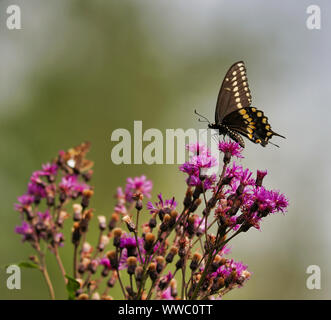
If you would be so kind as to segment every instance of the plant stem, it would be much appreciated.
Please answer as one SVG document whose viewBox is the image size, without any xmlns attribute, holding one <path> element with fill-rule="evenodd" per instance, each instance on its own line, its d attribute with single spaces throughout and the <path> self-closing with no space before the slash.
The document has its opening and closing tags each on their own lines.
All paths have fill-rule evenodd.
<svg viewBox="0 0 331 320">
<path fill-rule="evenodd" d="M 55 245 L 54 250 L 55 256 L 60 269 L 65 283 L 66 285 L 68 281 L 66 277 L 66 272 L 63 265 L 61 258 L 59 254 L 57 245 Z"/>
<path fill-rule="evenodd" d="M 213 252 L 213 250 L 210 250 L 208 257 L 208 259 L 203 272 L 199 281 L 196 288 L 195 289 L 191 298 L 191 300 L 195 300 L 197 298 L 200 288 L 206 277 L 210 264 L 212 260 Z"/>
<path fill-rule="evenodd" d="M 40 269 L 43 274 L 45 280 L 49 290 L 50 296 L 52 300 L 55 300 L 55 295 L 52 283 L 51 281 L 47 270 L 45 257 L 44 253 L 43 253 L 39 251 L 39 252 L 41 263 Z"/>
<path fill-rule="evenodd" d="M 77 258 L 78 246 L 76 243 L 74 246 L 74 255 L 73 260 L 74 258 L 73 263 L 73 270 L 74 278 L 77 278 L 78 277 L 77 272 Z"/>
</svg>

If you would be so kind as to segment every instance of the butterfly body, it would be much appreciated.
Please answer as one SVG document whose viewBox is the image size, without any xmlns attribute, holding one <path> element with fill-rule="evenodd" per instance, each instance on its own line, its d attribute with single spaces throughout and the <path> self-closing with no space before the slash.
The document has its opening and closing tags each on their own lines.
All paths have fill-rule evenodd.
<svg viewBox="0 0 331 320">
<path fill-rule="evenodd" d="M 210 129 L 214 129 L 219 131 L 219 135 L 223 135 L 223 136 L 227 135 L 232 139 L 238 143 L 240 144 L 240 146 L 244 148 L 245 146 L 245 144 L 243 138 L 237 133 L 231 130 L 230 128 L 223 124 L 219 124 L 213 123 L 215 124 L 211 124 L 208 126 Z"/>
<path fill-rule="evenodd" d="M 248 85 L 245 65 L 241 60 L 232 65 L 228 71 L 224 79 L 218 96 L 215 113 L 215 123 L 209 124 L 209 128 L 218 130 L 220 135 L 227 135 L 232 139 L 239 143 L 243 148 L 245 145 L 242 135 L 251 141 L 265 147 L 273 135 L 277 136 L 284 137 L 271 130 L 271 126 L 268 122 L 268 118 L 265 116 L 263 111 L 251 106 L 251 95 Z"/>
</svg>

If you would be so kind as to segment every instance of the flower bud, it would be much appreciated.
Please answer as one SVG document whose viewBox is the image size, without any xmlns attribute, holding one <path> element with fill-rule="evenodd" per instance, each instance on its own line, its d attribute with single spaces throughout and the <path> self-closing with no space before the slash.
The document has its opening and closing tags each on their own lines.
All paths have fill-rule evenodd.
<svg viewBox="0 0 331 320">
<path fill-rule="evenodd" d="M 127 272 L 128 274 L 133 275 L 135 272 L 135 270 L 137 266 L 137 258 L 132 256 L 128 258 L 127 259 L 127 266 L 128 264 Z"/>
<path fill-rule="evenodd" d="M 170 250 L 170 251 L 166 257 L 166 262 L 168 263 L 172 263 L 173 260 L 175 256 L 178 252 L 178 248 L 173 246 Z"/>
<path fill-rule="evenodd" d="M 178 212 L 176 210 L 172 210 L 170 214 L 171 218 L 169 222 L 169 227 L 171 228 L 174 224 L 175 226 L 176 220 L 177 222 Z"/>
<path fill-rule="evenodd" d="M 74 214 L 73 217 L 74 221 L 80 221 L 82 217 L 82 209 L 83 209 L 81 205 L 79 204 L 74 204 L 73 207 Z"/>
<path fill-rule="evenodd" d="M 190 216 L 187 220 L 188 224 L 186 230 L 190 236 L 193 236 L 195 233 L 195 223 L 196 217 L 194 216 Z"/>
<path fill-rule="evenodd" d="M 192 191 L 190 187 L 189 187 L 186 192 L 185 199 L 184 197 L 184 201 L 183 203 L 185 208 L 189 208 L 191 204 L 192 200 L 191 201 L 192 197 Z"/>
<path fill-rule="evenodd" d="M 65 210 L 61 210 L 58 217 L 57 221 L 57 225 L 60 227 L 62 227 L 65 219 L 66 219 L 70 216 L 68 214 Z"/>
<path fill-rule="evenodd" d="M 100 231 L 104 231 L 106 228 L 106 217 L 104 216 L 98 216 L 99 226 Z"/>
<path fill-rule="evenodd" d="M 143 207 L 143 204 L 141 199 L 138 199 L 136 202 L 135 208 L 139 211 L 141 211 Z"/>
<path fill-rule="evenodd" d="M 93 196 L 94 192 L 93 190 L 89 189 L 85 189 L 84 191 L 83 189 L 83 194 L 81 204 L 84 210 L 86 208 L 89 206 L 89 201 L 92 196 Z"/>
<path fill-rule="evenodd" d="M 181 269 L 183 267 L 184 263 L 184 258 L 180 258 L 177 262 L 176 265 L 176 269 Z"/>
<path fill-rule="evenodd" d="M 109 237 L 106 235 L 102 235 L 100 239 L 99 246 L 98 244 L 98 249 L 101 253 L 103 251 L 109 242 Z"/>
<path fill-rule="evenodd" d="M 200 261 L 202 257 L 203 256 L 199 253 L 197 252 L 193 255 L 192 260 L 190 265 L 190 269 L 194 272 L 198 267 Z"/>
<path fill-rule="evenodd" d="M 139 283 L 142 279 L 143 273 L 143 268 L 141 266 L 137 266 L 135 270 L 136 279 Z"/>
<path fill-rule="evenodd" d="M 191 206 L 190 211 L 191 213 L 192 211 L 192 213 L 196 211 L 197 207 L 198 208 L 202 201 L 201 199 L 196 199 Z"/>
<path fill-rule="evenodd" d="M 116 282 L 117 278 L 118 278 L 117 273 L 115 270 L 112 275 L 107 282 L 107 286 L 110 288 L 113 288 Z"/>
<path fill-rule="evenodd" d="M 151 233 L 147 233 L 145 236 L 144 249 L 149 253 L 153 248 L 154 243 L 155 239 L 155 235 Z"/>
<path fill-rule="evenodd" d="M 89 296 L 87 294 L 83 293 L 81 293 L 78 297 L 77 299 L 80 300 L 89 300 Z"/>
<path fill-rule="evenodd" d="M 125 216 L 121 219 L 126 223 L 127 227 L 130 232 L 135 232 L 136 228 L 135 224 L 132 221 L 130 216 L 128 215 Z"/>
<path fill-rule="evenodd" d="M 263 180 L 266 175 L 267 175 L 267 171 L 266 170 L 264 171 L 257 170 L 257 174 L 256 183 L 255 181 L 256 186 L 261 187 L 262 185 Z"/>
<path fill-rule="evenodd" d="M 157 279 L 158 275 L 158 274 L 156 270 L 156 265 L 153 261 L 152 264 L 151 262 L 148 268 L 148 273 L 150 277 L 153 282 Z"/>
<path fill-rule="evenodd" d="M 178 293 L 177 292 L 177 283 L 176 279 L 173 279 L 170 281 L 171 295 L 174 298 L 176 298 Z"/>
<path fill-rule="evenodd" d="M 163 256 L 158 256 L 156 259 L 157 263 L 156 268 L 157 273 L 161 273 L 164 268 L 165 264 L 165 260 Z"/>
<path fill-rule="evenodd" d="M 115 228 L 113 232 L 114 235 L 113 244 L 115 247 L 119 247 L 120 245 L 120 240 L 123 232 L 121 228 Z"/>
<path fill-rule="evenodd" d="M 156 217 L 156 216 L 154 213 L 151 219 L 150 219 L 148 224 L 151 229 L 155 228 L 157 224 Z"/>
<path fill-rule="evenodd" d="M 79 244 L 81 236 L 80 227 L 79 223 L 77 222 L 75 222 L 72 229 L 72 243 L 77 246 Z"/>
<path fill-rule="evenodd" d="M 160 228 L 161 232 L 163 232 L 167 230 L 169 226 L 169 223 L 171 219 L 171 216 L 169 214 L 165 214 L 163 218 L 163 221 L 161 225 L 160 224 Z"/>
<path fill-rule="evenodd" d="M 193 194 L 193 201 L 194 201 L 200 197 L 201 193 L 203 193 L 203 189 L 201 183 L 200 184 L 196 186 L 194 191 Z"/>
<path fill-rule="evenodd" d="M 109 260 L 111 265 L 114 269 L 118 269 L 118 260 L 116 251 L 108 251 L 107 254 L 106 254 Z"/>
<path fill-rule="evenodd" d="M 92 260 L 88 266 L 88 270 L 93 274 L 96 272 L 98 265 L 99 264 L 97 260 Z"/>
<path fill-rule="evenodd" d="M 111 216 L 111 217 L 108 227 L 110 232 L 111 231 L 116 227 L 116 225 L 120 219 L 120 217 L 118 213 L 113 213 Z"/>
<path fill-rule="evenodd" d="M 101 300 L 100 295 L 98 292 L 96 292 L 92 294 L 91 300 Z"/>
</svg>

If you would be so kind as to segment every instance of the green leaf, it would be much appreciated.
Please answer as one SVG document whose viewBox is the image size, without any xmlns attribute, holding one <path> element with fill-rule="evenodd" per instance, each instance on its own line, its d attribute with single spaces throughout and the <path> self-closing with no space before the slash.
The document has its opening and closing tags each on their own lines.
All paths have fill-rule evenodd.
<svg viewBox="0 0 331 320">
<path fill-rule="evenodd" d="M 64 276 L 69 280 L 66 286 L 66 287 L 68 294 L 68 298 L 69 300 L 73 300 L 75 299 L 75 295 L 76 291 L 80 288 L 80 283 L 75 279 L 67 275 Z"/>
<path fill-rule="evenodd" d="M 36 264 L 32 262 L 28 261 L 25 261 L 21 262 L 17 264 L 19 267 L 26 268 L 39 269 L 39 266 Z"/>
</svg>

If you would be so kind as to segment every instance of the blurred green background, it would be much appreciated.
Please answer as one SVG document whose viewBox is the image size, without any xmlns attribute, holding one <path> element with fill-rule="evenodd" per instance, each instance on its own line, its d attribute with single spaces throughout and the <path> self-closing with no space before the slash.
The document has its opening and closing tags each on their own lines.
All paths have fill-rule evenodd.
<svg viewBox="0 0 331 320">
<path fill-rule="evenodd" d="M 134 1 L 16 0 L 22 12 L 22 30 L 9 31 L 6 27 L 6 9 L 11 1 L 0 1 L 0 136 L 2 155 L 0 159 L 1 208 L 0 241 L 0 266 L 24 260 L 33 250 L 14 233 L 14 226 L 19 224 L 19 215 L 12 209 L 17 196 L 24 193 L 30 174 L 55 156 L 60 149 L 66 149 L 87 140 L 93 142 L 89 158 L 95 161 L 94 176 L 95 195 L 92 204 L 98 214 L 110 215 L 114 204 L 113 195 L 117 186 L 124 185 L 126 177 L 144 174 L 154 182 L 153 197 L 161 191 L 167 199 L 173 195 L 181 202 L 185 188 L 184 175 L 178 171 L 178 165 L 113 165 L 110 155 L 115 143 L 110 140 L 111 134 L 116 128 L 126 128 L 133 133 L 133 120 L 143 120 L 143 129 L 158 128 L 164 133 L 167 128 L 203 128 L 193 113 L 194 107 L 212 120 L 218 90 L 228 67 L 237 60 L 245 60 L 254 105 L 264 110 L 276 131 L 286 136 L 287 140 L 279 141 L 280 149 L 270 145 L 265 149 L 247 142 L 243 165 L 252 169 L 269 169 L 266 186 L 282 190 L 290 199 L 289 214 L 269 217 L 262 225 L 262 232 L 253 230 L 233 240 L 231 256 L 246 263 L 253 274 L 246 286 L 227 295 L 226 299 L 331 299 L 330 223 L 329 204 L 330 188 L 330 123 L 331 111 L 328 100 L 330 89 L 330 3 L 326 1 L 313 1 L 322 8 L 322 30 L 308 30 L 306 26 L 306 9 L 310 2 L 297 0 L 288 2 L 253 0 Z M 6 286 L 7 276 L 3 267 L 0 271 L 0 299 L 47 299 L 48 292 L 41 275 L 35 270 L 22 270 L 22 290 L 8 290 Z M 319 265 L 322 273 L 321 290 L 307 290 L 306 285 L 306 268 L 310 265 Z M 58 298 L 66 299 L 60 272 L 49 254 L 49 268 Z M 60 252 L 67 270 L 71 267 L 72 245 L 68 242 Z M 96 242 L 97 226 L 95 220 L 93 225 L 94 233 L 90 243 Z M 70 240 L 69 223 L 66 230 L 66 237 Z M 116 298 L 121 298 L 120 292 L 110 293 Z"/>
</svg>

